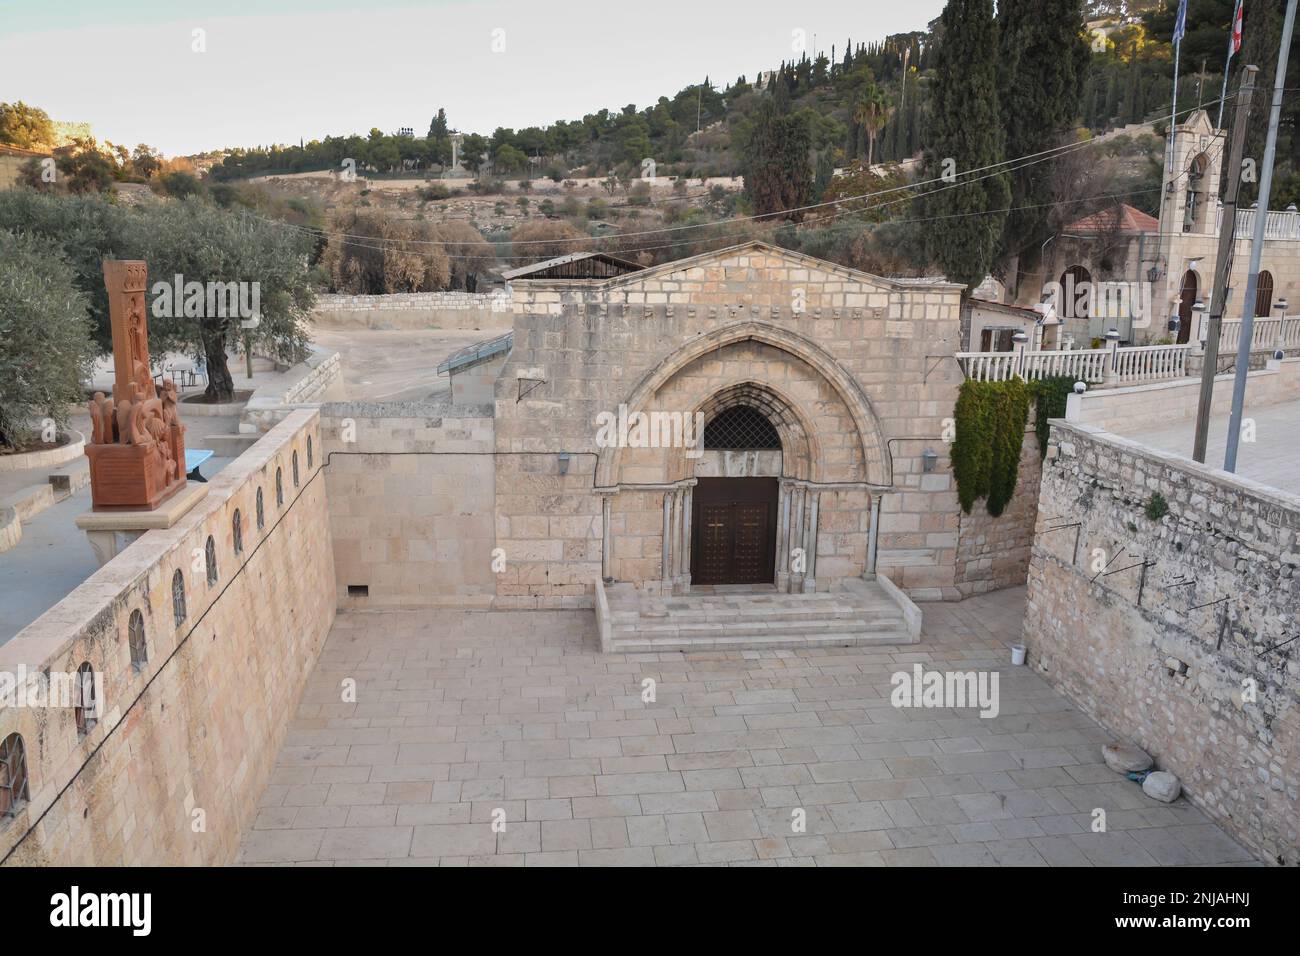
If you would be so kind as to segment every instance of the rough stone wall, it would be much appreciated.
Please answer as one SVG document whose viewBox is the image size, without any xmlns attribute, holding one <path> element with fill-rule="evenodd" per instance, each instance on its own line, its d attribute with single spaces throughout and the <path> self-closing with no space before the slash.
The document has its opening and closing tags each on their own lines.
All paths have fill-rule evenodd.
<svg viewBox="0 0 1300 956">
<path fill-rule="evenodd" d="M 0 737 L 21 733 L 26 752 L 30 798 L 15 815 L 0 818 L 0 858 L 10 865 L 223 865 L 232 862 L 241 834 L 251 823 L 306 677 L 312 668 L 335 614 L 318 414 L 296 411 L 208 483 L 208 493 L 173 529 L 149 531 L 0 649 L 0 671 L 74 673 L 84 661 L 103 677 L 99 720 L 80 736 L 71 707 L 4 706 L 0 711 Z M 143 615 L 149 659 L 141 667 L 132 664 L 127 635 L 130 615 L 138 609 Z M 186 615 L 178 626 L 173 617 L 172 579 L 178 569 L 184 574 Z M 203 554 L 209 535 L 217 548 L 217 583 L 207 584 Z M 237 508 L 242 518 L 242 554 L 234 551 L 233 518 Z M 266 526 L 257 528 L 255 496 L 262 489 Z M 277 506 L 274 476 L 280 471 L 285 504 Z M 294 452 L 299 459 L 299 481 L 292 480 Z"/>
<path fill-rule="evenodd" d="M 492 569 L 492 551 L 496 544 L 492 422 L 489 408 L 410 403 L 333 403 L 323 406 L 322 434 L 327 457 L 326 484 L 330 497 L 329 529 L 333 544 L 336 599 L 340 608 L 420 606 L 492 606 L 497 576 Z M 348 592 L 364 586 L 369 593 Z"/>
<path fill-rule="evenodd" d="M 497 450 L 587 453 L 573 461 L 568 478 L 580 471 L 584 488 L 592 487 L 597 414 L 616 411 L 645 377 L 699 337 L 740 322 L 787 331 L 818 344 L 864 391 L 893 465 L 893 490 L 882 497 L 884 514 L 908 517 L 898 525 L 883 524 L 879 544 L 880 569 L 916 597 L 955 597 L 957 506 L 952 486 L 922 474 L 921 454 L 928 445 L 940 449 L 943 418 L 951 416 L 961 375 L 955 364 L 942 358 L 958 350 L 959 287 L 941 282 L 894 283 L 757 245 L 598 283 L 514 283 L 515 329 L 514 348 L 497 383 Z M 729 344 L 680 368 L 646 401 L 645 409 L 663 408 L 748 379 L 789 391 L 790 403 L 815 433 L 828 480 L 863 480 L 861 452 L 847 437 L 843 403 L 816 383 L 802 359 L 765 342 Z M 662 533 L 662 494 L 622 491 L 613 504 L 613 513 L 631 516 L 637 542 L 621 542 L 614 534 L 614 577 L 643 585 L 660 580 L 659 539 Z M 566 538 L 561 552 L 586 575 L 599 573 L 599 501 L 594 499 L 578 513 L 593 518 L 594 539 Z M 532 475 L 533 505 L 560 500 L 565 488 L 557 474 Z M 620 481 L 648 481 L 654 471 L 678 479 L 664 457 L 642 469 L 631 454 Z M 509 485 L 515 465 L 498 461 L 498 487 Z M 859 575 L 864 568 L 831 561 L 828 568 Z M 857 555 L 860 545 L 840 540 L 833 547 Z M 834 582 L 817 574 L 819 590 Z"/>
<path fill-rule="evenodd" d="M 1300 604 L 1300 499 L 1087 427 L 1057 424 L 1043 472 L 1038 523 L 1030 569 L 1024 635 L 1030 664 L 1107 728 L 1153 754 L 1157 767 L 1178 774 L 1191 801 L 1267 860 L 1292 865 L 1300 861 L 1300 644 L 1294 643 Z M 1169 513 L 1156 522 L 1145 516 L 1144 505 L 1157 490 L 1167 499 Z"/>
<path fill-rule="evenodd" d="M 995 518 L 989 514 L 984 501 L 975 502 L 970 515 L 961 513 L 958 537 L 957 566 L 957 589 L 965 597 L 1003 588 L 1020 586 L 1025 584 L 1038 507 L 1041 458 L 1034 422 L 1034 413 L 1031 408 L 1030 419 L 1022 446 L 1018 479 L 1014 496 L 1000 516 Z"/>
<path fill-rule="evenodd" d="M 325 328 L 426 329 L 492 329 L 509 330 L 512 320 L 507 293 L 442 292 L 402 293 L 387 295 L 352 295 L 330 294 L 317 296 L 312 318 L 315 324 Z"/>
</svg>

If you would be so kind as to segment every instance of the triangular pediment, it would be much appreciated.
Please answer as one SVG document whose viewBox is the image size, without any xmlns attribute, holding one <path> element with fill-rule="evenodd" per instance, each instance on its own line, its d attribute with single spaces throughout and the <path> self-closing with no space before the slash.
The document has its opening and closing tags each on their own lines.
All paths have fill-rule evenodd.
<svg viewBox="0 0 1300 956">
<path fill-rule="evenodd" d="M 1194 134 L 1207 134 L 1216 132 L 1215 127 L 1207 112 L 1201 108 L 1192 112 L 1183 123 L 1178 126 L 1178 131 Z"/>
<path fill-rule="evenodd" d="M 684 278 L 705 277 L 727 269 L 758 268 L 767 272 L 784 271 L 790 273 L 791 281 L 847 281 L 886 290 L 904 286 L 960 287 L 941 279 L 923 280 L 896 280 L 878 276 L 757 240 L 752 240 L 741 244 L 666 263 L 608 280 L 601 285 L 606 288 L 633 286 L 649 281 L 671 281 L 678 275 Z"/>
</svg>

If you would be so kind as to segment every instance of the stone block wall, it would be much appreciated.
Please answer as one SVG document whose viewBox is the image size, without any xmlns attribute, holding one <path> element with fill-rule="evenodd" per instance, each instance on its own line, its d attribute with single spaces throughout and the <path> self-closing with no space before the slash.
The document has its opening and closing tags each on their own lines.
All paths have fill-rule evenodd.
<svg viewBox="0 0 1300 956">
<path fill-rule="evenodd" d="M 857 484 L 863 512 L 870 508 L 866 486 L 892 475 L 883 493 L 878 568 L 915 597 L 956 597 L 957 503 L 944 460 L 937 475 L 923 474 L 921 454 L 927 446 L 940 450 L 943 420 L 951 415 L 962 373 L 943 357 L 959 350 L 959 286 L 935 280 L 899 282 L 881 279 L 764 245 L 753 244 L 602 281 L 514 282 L 514 346 L 496 386 L 497 450 L 598 455 L 596 416 L 616 412 L 644 382 L 655 382 L 635 410 L 688 413 L 726 389 L 756 384 L 779 395 L 808 433 L 804 475 L 792 448 L 783 450 L 785 473 L 828 485 L 822 499 L 844 497 L 835 483 Z M 678 456 L 628 449 L 611 474 L 597 475 L 596 486 L 617 485 L 611 505 L 611 577 L 643 586 L 662 586 L 663 493 L 644 486 L 690 479 Z M 823 527 L 833 541 L 817 540 L 817 555 L 828 558 L 815 578 L 818 590 L 833 587 L 838 576 L 859 576 L 866 568 L 866 530 Z M 862 394 L 871 447 L 865 452 L 845 393 Z M 571 538 L 560 548 L 586 575 L 600 559 Z M 860 522 L 840 514 L 844 502 L 833 501 L 834 522 Z M 599 501 L 582 505 L 582 515 L 600 517 Z M 850 379 L 832 387 L 827 374 Z M 505 487 L 511 478 L 498 471 L 498 487 Z"/>
<path fill-rule="evenodd" d="M 333 542 L 334 594 L 340 608 L 424 606 L 492 607 L 497 575 L 493 570 L 495 493 L 493 459 L 493 424 L 489 408 L 417 403 L 331 403 L 323 406 L 322 434 L 327 463 L 326 484 L 330 497 L 329 532 Z"/>
<path fill-rule="evenodd" d="M 1108 729 L 1151 753 L 1158 767 L 1180 776 L 1188 799 L 1267 861 L 1294 866 L 1300 857 L 1300 645 L 1294 641 L 1300 614 L 1300 498 L 1083 426 L 1055 424 L 1041 483 L 1038 524 L 1030 566 L 1024 636 L 1030 665 Z M 1168 514 L 1154 521 L 1144 508 L 1156 491 L 1167 500 Z"/>
<path fill-rule="evenodd" d="M 957 590 L 965 597 L 1025 584 L 1038 509 L 1041 457 L 1034 421 L 1035 414 L 1032 408 L 1022 447 L 1018 478 L 1015 493 L 1001 515 L 996 518 L 989 514 L 984 501 L 975 502 L 971 514 L 960 513 L 957 554 Z"/>
<path fill-rule="evenodd" d="M 313 323 L 321 327 L 335 329 L 362 328 L 387 329 L 507 330 L 512 326 L 508 294 L 502 292 L 473 293 L 456 291 L 382 295 L 351 295 L 329 294 L 317 296 L 312 318 Z"/>
<path fill-rule="evenodd" d="M 114 866 L 225 865 L 233 861 L 241 833 L 250 826 L 299 696 L 334 619 L 333 571 L 318 414 L 297 410 L 207 483 L 208 492 L 173 529 L 149 531 L 0 649 L 0 674 L 73 674 L 85 662 L 102 678 L 97 721 L 81 735 L 71 706 L 21 706 L 18 697 L 0 707 L 0 738 L 20 733 L 25 748 L 29 797 L 12 816 L 0 816 L 0 859 L 11 865 Z M 133 663 L 128 642 L 128 624 L 137 610 L 142 615 L 148 660 Z M 184 619 L 176 621 L 172 576 L 179 570 L 184 580 Z M 209 584 L 204 555 L 210 537 L 215 549 L 217 578 Z M 263 493 L 264 526 L 257 527 L 257 490 Z M 241 517 L 241 550 L 235 550 L 235 512 Z M 278 472 L 284 501 L 278 505 L 275 491 Z"/>
</svg>

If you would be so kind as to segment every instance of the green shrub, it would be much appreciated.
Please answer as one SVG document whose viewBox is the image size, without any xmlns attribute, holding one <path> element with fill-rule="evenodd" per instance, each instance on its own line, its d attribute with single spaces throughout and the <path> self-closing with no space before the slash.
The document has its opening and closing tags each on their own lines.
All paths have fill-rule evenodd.
<svg viewBox="0 0 1300 956">
<path fill-rule="evenodd" d="M 1045 457 L 1048 445 L 1050 431 L 1048 421 L 1052 418 L 1064 418 L 1069 394 L 1072 393 L 1075 380 L 1073 376 L 1056 376 L 1039 380 L 1033 383 L 1036 402 L 1036 433 L 1040 450 L 1040 457 Z"/>
<path fill-rule="evenodd" d="M 1152 521 L 1158 521 L 1169 513 L 1169 508 L 1166 498 L 1159 492 L 1153 492 L 1147 501 L 1144 510 L 1146 517 Z"/>
<path fill-rule="evenodd" d="M 968 515 L 977 499 L 985 498 L 988 512 L 995 517 L 1001 514 L 1014 495 L 1032 388 L 1019 378 L 1004 382 L 985 382 L 967 381 L 961 386 L 954 412 L 956 435 L 950 451 L 961 506 Z"/>
</svg>

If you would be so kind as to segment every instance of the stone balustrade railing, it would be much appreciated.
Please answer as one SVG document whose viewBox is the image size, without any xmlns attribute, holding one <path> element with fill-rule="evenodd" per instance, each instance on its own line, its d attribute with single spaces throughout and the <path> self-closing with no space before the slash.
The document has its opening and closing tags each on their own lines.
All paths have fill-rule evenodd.
<svg viewBox="0 0 1300 956">
<path fill-rule="evenodd" d="M 1016 376 L 1029 380 L 1060 376 L 1071 376 L 1087 382 L 1102 382 L 1109 349 L 1090 349 L 1086 350 L 1066 350 L 958 353 L 956 356 L 968 379 L 979 381 L 1004 381 Z"/>
<path fill-rule="evenodd" d="M 1122 385 L 1169 380 L 1186 377 L 1189 345 L 1157 345 L 1125 348 L 1111 347 L 1100 349 L 957 353 L 956 357 L 967 378 L 976 381 L 1005 381 L 1015 377 L 1031 380 L 1060 376 L 1069 376 L 1089 384 Z"/>
<path fill-rule="evenodd" d="M 1155 345 L 1115 349 L 1113 368 L 1115 382 L 1124 385 L 1167 380 L 1185 377 L 1187 373 L 1186 364 L 1190 348 L 1186 345 Z"/>
<path fill-rule="evenodd" d="M 1271 210 L 1266 213 L 1265 232 L 1265 240 L 1300 240 L 1300 211 L 1293 209 Z M 1257 209 L 1243 209 L 1237 211 L 1237 218 L 1235 234 L 1238 238 L 1250 238 L 1253 234 Z M 1217 234 L 1221 230 L 1223 209 L 1221 204 L 1217 211 L 1213 233 Z"/>
<path fill-rule="evenodd" d="M 1300 316 L 1288 316 L 1280 318 L 1256 318 L 1253 323 L 1251 339 L 1251 351 L 1273 350 L 1277 348 L 1288 349 L 1300 349 Z M 1220 337 L 1220 353 L 1237 350 L 1240 341 L 1241 321 L 1222 322 Z"/>
</svg>

